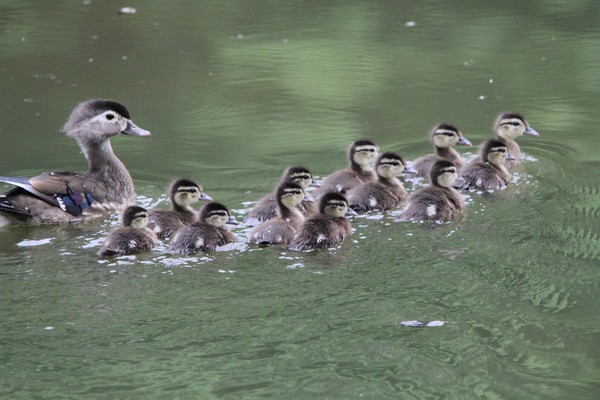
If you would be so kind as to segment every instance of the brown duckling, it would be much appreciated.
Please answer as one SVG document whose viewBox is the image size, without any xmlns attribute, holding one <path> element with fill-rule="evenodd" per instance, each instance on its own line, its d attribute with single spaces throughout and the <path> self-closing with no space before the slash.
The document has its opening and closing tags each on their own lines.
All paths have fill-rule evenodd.
<svg viewBox="0 0 600 400">
<path fill-rule="evenodd" d="M 324 179 L 319 189 L 315 191 L 315 197 L 320 197 L 323 193 L 336 192 L 345 193 L 353 187 L 364 182 L 376 180 L 376 175 L 372 167 L 378 156 L 379 150 L 378 146 L 368 140 L 359 140 L 352 143 L 349 147 L 348 151 L 349 167 L 345 169 L 337 171 L 331 174 Z"/>
<path fill-rule="evenodd" d="M 494 124 L 494 130 L 496 133 L 496 140 L 503 142 L 514 159 L 507 158 L 504 163 L 507 169 L 512 169 L 519 161 L 521 157 L 521 153 L 520 148 L 516 141 L 517 138 L 523 135 L 534 136 L 539 136 L 539 133 L 531 127 L 528 122 L 522 115 L 515 113 L 503 113 L 498 116 Z M 482 161 L 479 156 L 473 160 Z"/>
<path fill-rule="evenodd" d="M 171 209 L 154 209 L 150 211 L 149 218 L 148 227 L 154 231 L 160 239 L 168 239 L 177 230 L 196 221 L 197 215 L 192 206 L 200 200 L 207 201 L 212 201 L 211 197 L 204 193 L 202 187 L 195 182 L 187 179 L 177 179 L 171 185 L 168 192 L 171 203 Z"/>
<path fill-rule="evenodd" d="M 128 110 L 121 104 L 115 101 L 93 99 L 82 102 L 75 107 L 62 129 L 65 134 L 77 141 L 88 163 L 88 169 L 83 175 L 70 172 L 46 172 L 33 178 L 15 177 L 0 177 L 0 181 L 13 184 L 18 187 L 0 195 L 0 219 L 4 218 L 6 223 L 13 222 L 20 222 L 29 224 L 78 222 L 84 220 L 99 217 L 115 211 L 121 211 L 136 202 L 134 186 L 131 176 L 122 162 L 114 155 L 109 139 L 123 133 L 138 136 L 149 136 L 150 132 L 136 126 L 132 121 Z"/>
<path fill-rule="evenodd" d="M 402 157 L 397 154 L 390 152 L 386 152 L 379 156 L 376 163 L 375 168 L 378 177 L 377 181 L 363 183 L 349 190 L 347 194 L 347 199 L 351 208 L 357 212 L 376 211 L 384 211 L 395 207 L 407 197 L 407 192 L 398 178 L 401 174 L 415 174 L 418 172 L 410 167 L 406 166 Z"/>
<path fill-rule="evenodd" d="M 432 166 L 430 173 L 430 177 L 431 185 L 420 189 L 410 195 L 404 208 L 396 220 L 399 221 L 418 220 L 423 221 L 449 221 L 462 212 L 464 208 L 464 199 L 462 195 L 452 187 L 457 178 L 457 172 L 456 167 L 452 162 L 445 160 L 438 160 Z"/>
<path fill-rule="evenodd" d="M 109 256 L 132 255 L 151 250 L 153 246 L 157 241 L 156 235 L 151 230 L 147 228 L 148 216 L 146 209 L 138 206 L 129 206 L 122 214 L 122 226 L 111 231 L 103 244 L 97 254 L 100 256 Z"/>
<path fill-rule="evenodd" d="M 513 156 L 509 154 L 507 146 L 503 142 L 493 139 L 485 142 L 482 146 L 480 152 L 480 157 L 471 161 L 463 170 L 460 177 L 456 181 L 453 186 L 458 189 L 475 190 L 484 190 L 489 191 L 505 189 L 508 185 L 510 180 L 510 174 L 505 165 L 505 161 L 515 160 Z"/>
<path fill-rule="evenodd" d="M 257 244 L 276 245 L 281 244 L 286 245 L 290 243 L 294 236 L 296 230 L 304 220 L 304 216 L 296 207 L 304 200 L 312 200 L 304 192 L 303 188 L 299 185 L 290 181 L 285 181 L 279 185 L 276 191 L 276 198 L 279 211 L 278 215 L 264 222 L 252 230 L 249 236 L 251 242 Z"/>
<path fill-rule="evenodd" d="M 305 251 L 317 248 L 327 248 L 343 241 L 351 232 L 351 226 L 345 215 L 356 215 L 356 212 L 349 208 L 347 200 L 342 194 L 334 192 L 330 192 L 323 195 L 319 202 L 319 214 L 313 216 L 307 219 L 298 229 L 292 241 L 289 246 L 289 249 L 295 251 Z"/>
<path fill-rule="evenodd" d="M 435 126 L 431 132 L 431 140 L 435 149 L 435 153 L 421 157 L 414 161 L 412 167 L 418 171 L 418 176 L 424 177 L 428 178 L 431 167 L 436 160 L 443 159 L 453 162 L 458 169 L 462 168 L 462 161 L 459 153 L 452 146 L 459 145 L 472 146 L 471 142 L 465 138 L 460 130 L 454 126 L 444 123 L 442 123 Z"/>
<path fill-rule="evenodd" d="M 216 247 L 225 245 L 235 241 L 235 235 L 225 228 L 226 224 L 236 225 L 237 223 L 226 207 L 220 203 L 212 202 L 206 205 L 200 210 L 199 219 L 195 222 L 176 231 L 173 236 L 167 251 L 171 253 L 190 254 L 200 251 L 214 251 Z"/>
<path fill-rule="evenodd" d="M 246 217 L 246 221 L 254 221 L 263 222 L 277 216 L 278 210 L 278 206 L 275 191 L 259 200 L 257 204 L 253 207 Z M 290 181 L 299 185 L 306 191 L 308 187 L 312 186 L 316 187 L 319 185 L 313 180 L 313 176 L 307 168 L 300 166 L 293 166 L 286 169 L 281 177 L 280 184 L 286 181 Z M 297 207 L 305 216 L 309 215 L 317 211 L 314 200 L 309 201 L 303 200 Z"/>
</svg>

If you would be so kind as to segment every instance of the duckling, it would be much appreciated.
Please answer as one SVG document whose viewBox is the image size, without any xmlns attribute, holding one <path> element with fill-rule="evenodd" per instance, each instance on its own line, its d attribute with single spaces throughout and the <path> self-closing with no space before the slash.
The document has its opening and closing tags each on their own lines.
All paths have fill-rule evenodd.
<svg viewBox="0 0 600 400">
<path fill-rule="evenodd" d="M 150 132 L 140 128 L 133 123 L 128 110 L 117 101 L 92 99 L 83 102 L 76 106 L 62 129 L 65 134 L 77 141 L 88 163 L 88 169 L 83 175 L 71 172 L 46 172 L 33 178 L 15 177 L 0 177 L 0 181 L 10 183 L 18 186 L 0 196 L 0 214 L 10 222 L 20 222 L 30 224 L 76 222 L 101 216 L 135 204 L 135 193 L 133 181 L 126 167 L 114 154 L 110 142 L 110 138 L 122 134 L 141 136 L 150 136 Z"/>
<path fill-rule="evenodd" d="M 252 230 L 249 236 L 251 242 L 258 244 L 278 245 L 279 244 L 288 245 L 292 240 L 297 229 L 304 220 L 304 216 L 296 207 L 304 200 L 312 200 L 304 192 L 302 187 L 294 182 L 286 181 L 279 185 L 276 191 L 276 199 L 279 211 L 278 215 L 264 222 Z"/>
<path fill-rule="evenodd" d="M 246 217 L 246 221 L 254 220 L 259 222 L 263 222 L 277 216 L 278 210 L 278 205 L 276 199 L 275 191 L 259 200 L 257 204 L 253 207 Z M 285 181 L 290 181 L 300 185 L 304 191 L 309 187 L 318 187 L 318 184 L 315 182 L 311 173 L 307 168 L 300 166 L 291 166 L 285 170 L 280 180 L 280 184 Z M 306 216 L 316 212 L 315 202 L 311 200 L 310 201 L 302 200 L 300 204 L 296 207 Z"/>
<path fill-rule="evenodd" d="M 379 150 L 378 146 L 368 140 L 359 140 L 352 143 L 349 147 L 348 151 L 349 167 L 343 170 L 336 171 L 324 179 L 319 189 L 315 191 L 315 197 L 319 197 L 324 194 L 330 192 L 338 192 L 345 194 L 348 190 L 357 185 L 364 182 L 376 180 L 376 175 L 373 170 L 372 166 L 378 156 Z"/>
<path fill-rule="evenodd" d="M 192 209 L 191 205 L 196 203 L 200 200 L 207 201 L 212 201 L 211 197 L 204 193 L 202 187 L 195 182 L 187 179 L 177 179 L 171 185 L 169 189 L 169 196 L 171 203 L 171 210 L 159 209 L 150 210 L 149 217 L 148 227 L 154 231 L 160 239 L 169 239 L 176 230 L 192 223 L 196 220 L 196 212 Z"/>
<path fill-rule="evenodd" d="M 110 232 L 106 240 L 97 253 L 100 256 L 114 256 L 138 254 L 139 253 L 149 251 L 157 241 L 156 235 L 151 230 L 147 228 L 148 216 L 146 209 L 138 206 L 128 206 L 122 214 L 122 226 Z"/>
<path fill-rule="evenodd" d="M 356 212 L 349 207 L 346 199 L 342 194 L 334 192 L 329 192 L 322 196 L 319 203 L 319 214 L 313 216 L 307 219 L 298 229 L 292 241 L 289 246 L 289 249 L 295 251 L 305 251 L 317 248 L 323 248 L 330 247 L 344 240 L 351 232 L 351 226 L 345 215 L 356 215 Z"/>
<path fill-rule="evenodd" d="M 407 192 L 398 178 L 401 174 L 417 174 L 416 170 L 410 167 L 406 166 L 404 160 L 397 154 L 389 152 L 385 152 L 378 157 L 375 167 L 378 176 L 378 180 L 374 182 L 365 182 L 349 190 L 347 194 L 347 199 L 351 208 L 356 211 L 384 211 L 397 206 L 401 201 L 405 200 L 407 196 Z"/>
<path fill-rule="evenodd" d="M 519 161 L 521 157 L 521 153 L 520 148 L 515 139 L 523 135 L 534 136 L 539 136 L 539 133 L 531 127 L 528 122 L 522 115 L 514 113 L 503 113 L 498 116 L 494 124 L 494 130 L 496 133 L 496 140 L 503 142 L 514 159 L 507 158 L 504 163 L 507 169 L 512 169 Z M 473 160 L 481 162 L 480 156 L 479 156 Z"/>
<path fill-rule="evenodd" d="M 428 178 L 431 167 L 436 160 L 443 159 L 453 162 L 458 170 L 463 167 L 462 161 L 458 152 L 452 146 L 459 145 L 472 146 L 471 142 L 463 136 L 462 132 L 454 126 L 444 123 L 442 123 L 435 126 L 431 132 L 431 140 L 436 152 L 435 154 L 426 155 L 415 160 L 412 166 L 418 171 L 418 176 L 424 177 Z"/>
<path fill-rule="evenodd" d="M 236 225 L 238 224 L 225 206 L 219 203 L 211 202 L 204 206 L 200 212 L 199 219 L 195 222 L 187 226 L 181 228 L 175 232 L 167 250 L 172 253 L 189 254 L 201 251 L 214 251 L 216 247 L 231 243 L 235 241 L 235 235 L 225 228 L 226 224 Z"/>
<path fill-rule="evenodd" d="M 458 189 L 477 190 L 486 190 L 488 191 L 505 189 L 509 183 L 510 175 L 505 165 L 505 160 L 514 160 L 514 157 L 509 153 L 506 145 L 501 141 L 492 139 L 487 141 L 481 146 L 480 157 L 472 161 L 466 166 L 453 186 Z"/>
<path fill-rule="evenodd" d="M 457 171 L 456 167 L 452 162 L 445 160 L 438 160 L 431 166 L 430 177 L 431 185 L 420 189 L 409 196 L 405 207 L 397 218 L 397 221 L 419 220 L 430 221 L 449 221 L 464 210 L 464 199 L 462 195 L 451 186 L 457 178 Z"/>
</svg>

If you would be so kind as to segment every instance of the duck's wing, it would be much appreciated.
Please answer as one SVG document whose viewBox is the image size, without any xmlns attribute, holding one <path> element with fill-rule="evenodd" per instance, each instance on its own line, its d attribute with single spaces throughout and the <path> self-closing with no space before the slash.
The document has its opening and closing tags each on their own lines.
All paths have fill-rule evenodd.
<svg viewBox="0 0 600 400">
<path fill-rule="evenodd" d="M 81 214 L 85 208 L 89 207 L 94 201 L 98 201 L 102 202 L 106 197 L 107 191 L 106 185 L 92 178 L 70 172 L 47 172 L 31 178 L 19 177 L 0 177 L 0 181 L 12 184 L 24 190 L 30 196 L 35 197 L 72 215 L 77 216 Z M 21 209 L 18 204 L 13 203 L 9 206 L 18 212 L 28 214 L 25 210 Z M 9 202 L 11 191 L 4 195 Z"/>
</svg>

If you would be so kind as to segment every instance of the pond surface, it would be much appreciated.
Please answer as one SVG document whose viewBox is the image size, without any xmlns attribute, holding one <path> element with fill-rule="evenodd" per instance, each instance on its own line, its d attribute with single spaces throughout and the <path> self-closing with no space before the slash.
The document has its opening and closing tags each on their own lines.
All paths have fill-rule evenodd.
<svg viewBox="0 0 600 400">
<path fill-rule="evenodd" d="M 491 136 L 493 118 L 502 111 L 521 111 L 541 136 L 519 139 L 525 158 L 515 169 L 509 189 L 491 194 L 468 193 L 466 216 L 450 224 L 395 223 L 390 212 L 353 218 L 354 235 L 334 249 L 295 254 L 282 248 L 259 248 L 245 243 L 246 227 L 235 228 L 240 241 L 214 253 L 182 258 L 164 253 L 164 246 L 149 254 L 107 260 L 94 255 L 109 230 L 118 225 L 118 216 L 76 226 L 0 227 L 0 397 L 15 399 L 71 398 L 180 399 L 596 399 L 600 390 L 600 308 L 599 285 L 600 149 L 596 132 L 600 105 L 600 4 L 595 1 L 387 1 L 367 2 L 267 1 L 187 2 L 90 0 L 55 3 L 8 0 L 0 5 L 1 174 L 30 176 L 51 169 L 85 171 L 86 164 L 75 143 L 58 132 L 75 103 L 93 97 L 118 99 L 128 107 L 136 124 L 152 131 L 151 138 L 116 137 L 111 144 L 134 178 L 140 205 L 169 207 L 163 192 L 173 178 L 183 176 L 201 181 L 208 195 L 229 206 L 240 220 L 256 200 L 271 190 L 286 166 L 302 164 L 321 177 L 346 166 L 345 151 L 352 139 L 368 138 L 410 160 L 431 152 L 427 130 L 440 121 L 456 124 L 476 145 Z M 403 327 L 401 320 L 444 321 L 444 326 L 425 328 Z M 137 8 L 136 14 L 117 14 L 125 5 Z M 477 148 L 459 148 L 467 159 Z M 405 182 L 410 192 L 420 183 Z"/>
</svg>

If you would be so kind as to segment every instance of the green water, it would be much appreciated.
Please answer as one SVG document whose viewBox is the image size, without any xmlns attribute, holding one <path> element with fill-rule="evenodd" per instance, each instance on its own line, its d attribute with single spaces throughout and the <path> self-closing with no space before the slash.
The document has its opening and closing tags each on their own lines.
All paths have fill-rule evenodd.
<svg viewBox="0 0 600 400">
<path fill-rule="evenodd" d="M 151 254 L 107 260 L 94 255 L 107 232 L 119 223 L 117 216 L 77 226 L 0 227 L 0 397 L 14 399 L 95 398 L 118 399 L 596 399 L 600 391 L 599 278 L 600 155 L 596 131 L 600 104 L 600 5 L 595 1 L 338 1 L 134 1 L 90 0 L 66 2 L 5 1 L 0 4 L 0 138 L 0 175 L 32 175 L 50 169 L 85 170 L 86 164 L 75 143 L 57 132 L 75 104 L 91 97 L 114 98 L 127 105 L 136 124 L 153 132 L 152 138 L 114 138 L 113 147 L 132 173 L 141 205 L 166 207 L 164 191 L 173 177 L 184 176 L 199 180 L 209 195 L 231 207 L 240 220 L 253 202 L 273 188 L 285 166 L 302 163 L 320 177 L 345 166 L 345 149 L 352 140 L 365 137 L 411 161 L 431 151 L 426 132 L 440 120 L 456 124 L 474 144 L 490 138 L 493 119 L 501 110 L 522 112 L 542 137 L 519 140 L 525 158 L 513 175 L 513 184 L 505 191 L 488 195 L 469 194 L 465 217 L 453 223 L 434 227 L 394 222 L 390 214 L 354 218 L 354 234 L 336 249 L 296 254 L 281 248 L 258 248 L 244 243 L 245 227 L 235 229 L 241 240 L 219 252 L 188 257 L 169 256 L 161 246 Z M 421 329 L 402 327 L 400 320 L 445 321 L 445 326 Z M 124 5 L 138 8 L 135 15 L 118 15 Z M 467 158 L 475 150 L 459 148 Z"/>
</svg>

